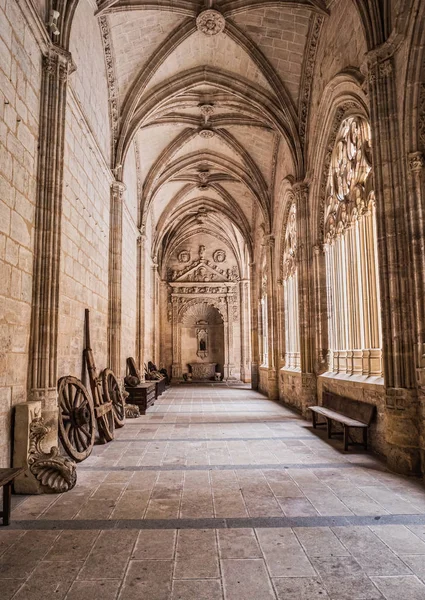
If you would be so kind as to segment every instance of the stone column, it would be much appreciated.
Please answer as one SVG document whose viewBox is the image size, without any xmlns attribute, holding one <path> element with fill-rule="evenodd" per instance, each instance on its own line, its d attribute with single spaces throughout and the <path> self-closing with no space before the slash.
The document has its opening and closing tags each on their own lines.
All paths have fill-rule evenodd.
<svg viewBox="0 0 425 600">
<path fill-rule="evenodd" d="M 234 367 L 234 346 L 233 323 L 233 303 L 231 295 L 227 294 L 226 298 L 226 302 L 227 324 L 228 324 L 227 331 L 227 343 L 228 347 L 227 368 L 227 378 L 225 375 L 225 379 L 232 379 L 232 371 Z"/>
<path fill-rule="evenodd" d="M 329 350 L 328 329 L 327 298 L 326 275 L 326 261 L 325 250 L 322 244 L 318 244 L 313 247 L 314 273 L 314 320 L 315 324 L 314 331 L 315 338 L 314 343 L 314 371 L 317 376 L 326 371 L 328 367 L 328 354 Z"/>
<path fill-rule="evenodd" d="M 415 353 L 416 376 L 418 388 L 418 408 L 420 424 L 420 437 L 419 444 L 422 463 L 422 472 L 425 472 L 425 304 L 424 300 L 425 296 L 425 207 L 424 172 L 425 162 L 424 155 L 420 152 L 413 152 L 408 155 L 409 176 L 408 183 L 409 188 L 408 199 L 409 234 L 412 250 L 412 279 L 414 290 Z"/>
<path fill-rule="evenodd" d="M 57 444 L 58 419 L 57 400 L 57 378 L 59 293 L 62 207 L 63 203 L 63 174 L 66 104 L 68 78 L 74 67 L 71 56 L 67 51 L 52 46 L 43 58 L 39 142 L 38 177 L 35 224 L 34 272 L 28 381 L 32 400 L 41 400 L 43 417 L 51 430 L 45 441 L 46 447 Z"/>
<path fill-rule="evenodd" d="M 146 236 L 143 229 L 137 240 L 137 314 L 136 349 L 137 355 L 136 359 L 140 373 L 144 379 L 145 345 L 145 277 L 144 273 L 145 257 L 145 250 Z"/>
<path fill-rule="evenodd" d="M 259 383 L 259 347 L 258 324 L 258 299 L 257 282 L 256 280 L 257 276 L 256 272 L 257 268 L 255 263 L 250 263 L 250 269 L 251 277 L 250 281 L 251 285 L 251 346 L 252 350 L 251 369 L 251 386 L 253 390 L 257 390 Z"/>
<path fill-rule="evenodd" d="M 109 256 L 109 302 L 108 325 L 108 358 L 109 366 L 118 378 L 122 377 L 121 360 L 121 335 L 122 313 L 122 258 L 123 216 L 123 198 L 126 187 L 121 181 L 114 181 L 111 186 L 110 217 Z"/>
<path fill-rule="evenodd" d="M 417 381 L 421 387 L 425 387 L 425 305 L 424 301 L 425 295 L 425 200 L 423 192 L 425 159 L 421 152 L 413 152 L 408 155 L 409 177 L 409 192 L 408 197 L 409 207 L 407 212 L 409 220 L 409 233 L 412 249 L 412 276 L 414 289 L 415 333 Z"/>
<path fill-rule="evenodd" d="M 151 297 L 152 305 L 152 314 L 151 347 L 151 357 L 148 358 L 155 364 L 157 364 L 157 338 L 158 326 L 157 293 L 157 282 L 158 266 L 157 262 L 155 258 L 153 258 L 153 263 L 151 267 L 151 279 L 152 299 Z"/>
<path fill-rule="evenodd" d="M 180 326 L 178 322 L 178 312 L 179 306 L 178 301 L 180 300 L 176 297 L 172 297 L 172 355 L 172 379 L 180 379 L 182 375 L 182 368 L 180 354 Z"/>
<path fill-rule="evenodd" d="M 240 325 L 241 347 L 241 354 L 240 377 L 243 382 L 250 380 L 251 376 L 249 369 L 249 364 L 250 348 L 249 344 L 250 340 L 249 333 L 249 282 L 246 280 L 240 280 L 239 285 L 240 311 Z"/>
<path fill-rule="evenodd" d="M 274 400 L 278 399 L 278 376 L 277 372 L 278 358 L 278 346 L 276 338 L 277 334 L 276 328 L 277 318 L 275 310 L 276 305 L 275 264 L 275 238 L 272 234 L 266 237 L 267 255 L 266 263 L 268 271 L 267 284 L 267 313 L 268 317 L 267 321 L 268 331 L 268 386 L 269 398 Z"/>
<path fill-rule="evenodd" d="M 418 405 L 415 375 L 414 349 L 412 341 L 412 293 L 407 266 L 410 261 L 406 207 L 406 192 L 404 184 L 402 145 L 400 137 L 395 78 L 392 58 L 382 58 L 375 53 L 369 55 L 369 74 L 368 81 L 371 113 L 372 145 L 377 224 L 382 320 L 383 360 L 386 394 L 386 440 L 389 446 L 388 461 L 390 468 L 399 472 L 419 472 L 420 466 L 418 419 Z"/>
<path fill-rule="evenodd" d="M 301 395 L 302 409 L 304 414 L 307 407 L 316 402 L 317 383 L 314 371 L 314 338 L 315 334 L 312 322 L 314 303 L 313 283 L 314 279 L 313 248 L 310 238 L 308 186 L 304 183 L 299 183 L 294 185 L 293 189 L 296 201 L 297 229 L 297 262 L 298 282 L 299 316 L 300 361 L 302 386 Z"/>
</svg>

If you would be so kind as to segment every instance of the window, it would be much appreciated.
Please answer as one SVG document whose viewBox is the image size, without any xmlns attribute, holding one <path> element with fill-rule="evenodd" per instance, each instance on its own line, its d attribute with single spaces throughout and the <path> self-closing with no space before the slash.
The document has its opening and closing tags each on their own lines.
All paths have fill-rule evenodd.
<svg viewBox="0 0 425 600">
<path fill-rule="evenodd" d="M 329 370 L 340 373 L 370 375 L 381 375 L 381 336 L 375 214 L 375 197 L 373 192 L 370 141 L 370 128 L 366 120 L 360 117 L 351 117 L 344 120 L 340 128 L 332 155 L 327 187 L 327 199 L 324 222 L 327 288 L 329 344 Z"/>
</svg>

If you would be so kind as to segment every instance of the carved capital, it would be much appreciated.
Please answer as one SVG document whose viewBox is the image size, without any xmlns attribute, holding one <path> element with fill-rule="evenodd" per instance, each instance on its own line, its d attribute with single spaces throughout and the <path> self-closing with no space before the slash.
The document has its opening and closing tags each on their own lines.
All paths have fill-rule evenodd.
<svg viewBox="0 0 425 600">
<path fill-rule="evenodd" d="M 409 153 L 408 158 L 409 170 L 412 172 L 421 172 L 425 164 L 424 156 L 422 152 L 412 152 L 414 153 Z"/>
<path fill-rule="evenodd" d="M 123 196 L 126 189 L 126 187 L 124 183 L 120 181 L 113 181 L 111 185 L 111 191 L 114 198 L 114 200 L 122 201 L 123 200 Z"/>
<path fill-rule="evenodd" d="M 42 66 L 43 71 L 50 77 L 57 76 L 61 82 L 66 82 L 70 74 L 72 74 L 76 69 L 75 63 L 73 61 L 70 53 L 57 47 L 54 46 L 49 48 L 48 52 L 43 55 Z"/>
<path fill-rule="evenodd" d="M 264 236 L 264 242 L 266 246 L 267 247 L 273 249 L 275 246 L 275 236 L 271 234 L 268 234 Z"/>
<path fill-rule="evenodd" d="M 306 204 L 308 200 L 308 196 L 309 190 L 308 184 L 304 182 L 299 182 L 294 184 L 293 189 L 294 194 L 298 203 Z"/>
</svg>

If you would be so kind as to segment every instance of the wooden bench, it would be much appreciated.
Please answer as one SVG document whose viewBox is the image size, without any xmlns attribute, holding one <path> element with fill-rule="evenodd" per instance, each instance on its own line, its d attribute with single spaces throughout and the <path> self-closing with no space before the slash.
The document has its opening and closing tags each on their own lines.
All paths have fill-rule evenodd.
<svg viewBox="0 0 425 600">
<path fill-rule="evenodd" d="M 18 468 L 0 468 L 0 487 L 4 487 L 3 494 L 3 509 L 0 513 L 0 517 L 2 517 L 2 521 L 4 526 L 10 525 L 11 503 L 11 497 L 13 480 L 19 475 L 25 471 L 25 468 L 22 467 Z"/>
<path fill-rule="evenodd" d="M 374 405 L 364 402 L 350 399 L 328 391 L 324 391 L 322 398 L 322 405 L 308 407 L 312 412 L 312 421 L 314 429 L 319 425 L 327 425 L 327 432 L 329 440 L 334 432 L 332 430 L 332 421 L 338 422 L 343 425 L 344 447 L 344 451 L 348 450 L 348 445 L 357 445 L 357 443 L 349 440 L 349 429 L 354 428 L 361 429 L 363 434 L 363 441 L 362 445 L 367 449 L 368 443 L 368 429 L 374 416 L 376 409 Z M 317 422 L 317 415 L 323 416 L 326 420 L 322 422 Z"/>
</svg>

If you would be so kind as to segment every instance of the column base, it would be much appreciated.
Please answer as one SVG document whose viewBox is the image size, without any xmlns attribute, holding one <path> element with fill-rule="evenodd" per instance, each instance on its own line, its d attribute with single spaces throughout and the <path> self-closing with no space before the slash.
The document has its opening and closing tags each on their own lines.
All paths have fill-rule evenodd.
<svg viewBox="0 0 425 600">
<path fill-rule="evenodd" d="M 388 467 L 395 472 L 403 474 L 420 474 L 422 469 L 421 460 L 419 425 L 419 404 L 416 390 L 397 388 L 388 388 L 386 392 L 385 405 L 385 435 L 388 446 L 387 459 Z"/>
</svg>

